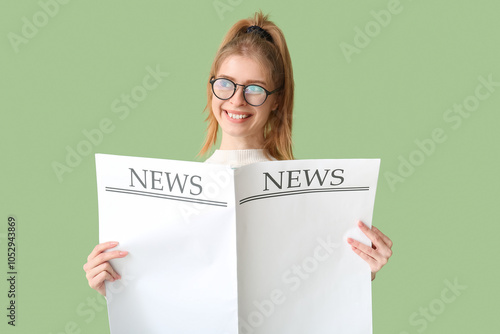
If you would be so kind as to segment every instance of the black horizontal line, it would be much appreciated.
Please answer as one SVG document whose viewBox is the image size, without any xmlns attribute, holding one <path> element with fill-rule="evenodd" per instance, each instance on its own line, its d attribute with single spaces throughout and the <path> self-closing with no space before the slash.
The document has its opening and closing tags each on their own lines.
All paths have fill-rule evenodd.
<svg viewBox="0 0 500 334">
<path fill-rule="evenodd" d="M 254 200 L 277 197 L 304 194 L 309 193 L 332 192 L 355 191 L 368 191 L 370 187 L 344 187 L 340 188 L 321 188 L 307 189 L 288 191 L 269 193 L 251 196 L 241 199 L 239 202 L 240 205 Z"/>
<path fill-rule="evenodd" d="M 173 195 L 161 194 L 150 192 L 134 190 L 118 188 L 110 187 L 106 187 L 106 191 L 121 193 L 136 195 L 151 197 L 166 199 L 171 200 L 187 202 L 201 204 L 210 205 L 214 206 L 227 207 L 227 202 L 213 201 L 201 199 L 196 199 L 188 197 L 178 196 Z"/>
</svg>

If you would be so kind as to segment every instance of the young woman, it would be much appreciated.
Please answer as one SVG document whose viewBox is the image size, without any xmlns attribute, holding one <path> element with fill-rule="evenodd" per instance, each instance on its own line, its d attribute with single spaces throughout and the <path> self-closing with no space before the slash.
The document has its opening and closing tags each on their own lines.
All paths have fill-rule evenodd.
<svg viewBox="0 0 500 334">
<path fill-rule="evenodd" d="M 283 32 L 260 11 L 253 18 L 238 21 L 229 31 L 221 44 L 211 68 L 207 84 L 208 104 L 208 128 L 206 141 L 200 153 L 205 155 L 216 142 L 219 127 L 222 134 L 220 148 L 205 162 L 212 163 L 227 164 L 234 168 L 254 162 L 273 160 L 293 160 L 291 133 L 294 89 L 293 73 L 290 57 Z M 89 256 L 84 268 L 90 286 L 105 296 L 105 280 L 114 281 L 121 278 L 107 261 L 127 256 L 128 252 L 116 250 L 104 252 L 117 246 L 118 242 L 106 242 L 96 246 Z M 351 245 L 353 251 L 370 265 L 373 281 L 376 273 L 385 265 L 392 254 L 392 241 L 373 225 L 371 229 L 359 221 L 358 227 L 373 242 L 371 247 L 349 238 L 347 242 Z"/>
</svg>

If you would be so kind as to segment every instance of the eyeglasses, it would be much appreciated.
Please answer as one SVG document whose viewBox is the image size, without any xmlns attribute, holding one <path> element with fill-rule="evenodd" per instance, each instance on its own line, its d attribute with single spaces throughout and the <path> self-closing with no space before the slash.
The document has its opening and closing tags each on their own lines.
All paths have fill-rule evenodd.
<svg viewBox="0 0 500 334">
<path fill-rule="evenodd" d="M 264 88 L 258 85 L 247 85 L 237 84 L 230 80 L 225 78 L 221 78 L 215 79 L 209 80 L 212 86 L 212 90 L 215 96 L 221 100 L 227 100 L 231 98 L 235 93 L 238 85 L 243 87 L 243 95 L 245 100 L 249 105 L 254 106 L 259 106 L 263 104 L 266 100 L 268 96 L 280 90 L 281 88 L 276 89 L 272 91 L 268 91 Z"/>
</svg>

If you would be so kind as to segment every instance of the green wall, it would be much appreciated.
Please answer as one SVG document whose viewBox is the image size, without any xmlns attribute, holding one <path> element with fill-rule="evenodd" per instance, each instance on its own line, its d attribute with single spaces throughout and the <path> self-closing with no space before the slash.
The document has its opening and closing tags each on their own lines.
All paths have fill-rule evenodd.
<svg viewBox="0 0 500 334">
<path fill-rule="evenodd" d="M 27 2 L 0 1 L 0 185 L 1 299 L 1 332 L 11 333 L 108 333 L 107 315 L 101 299 L 88 287 L 82 266 L 98 238 L 97 199 L 93 153 L 101 153 L 201 161 L 196 156 L 204 137 L 205 87 L 210 64 L 223 35 L 233 23 L 261 8 L 284 30 L 292 57 L 295 77 L 294 152 L 297 158 L 381 158 L 382 162 L 373 223 L 394 240 L 393 256 L 373 283 L 374 333 L 392 334 L 431 333 L 490 333 L 500 327 L 499 313 L 498 262 L 495 245 L 499 232 L 499 199 L 500 88 L 499 3 L 495 1 L 310 1 L 95 1 L 44 0 Z M 17 327 L 7 326 L 7 220 L 10 214 L 17 218 Z M 159 72 L 157 84 L 144 89 L 143 78 L 151 71 Z M 137 99 L 127 102 L 122 100 L 133 93 Z"/>
</svg>

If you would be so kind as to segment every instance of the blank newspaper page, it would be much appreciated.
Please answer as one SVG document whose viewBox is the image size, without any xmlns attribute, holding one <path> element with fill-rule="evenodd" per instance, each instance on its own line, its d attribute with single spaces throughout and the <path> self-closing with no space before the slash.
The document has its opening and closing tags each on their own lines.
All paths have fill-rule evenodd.
<svg viewBox="0 0 500 334">
<path fill-rule="evenodd" d="M 116 241 L 120 243 L 116 248 L 130 252 L 125 258 L 112 260 L 111 264 L 123 278 L 112 283 L 106 282 L 106 290 L 111 333 L 147 333 L 232 334 L 237 333 L 237 300 L 236 243 L 233 171 L 226 166 L 189 162 L 96 154 L 99 209 L 99 242 Z"/>
<path fill-rule="evenodd" d="M 239 334 L 302 334 L 306 333 L 323 334 L 340 333 L 363 334 L 372 333 L 371 302 L 371 273 L 368 264 L 352 251 L 346 240 L 350 236 L 369 245 L 371 241 L 356 227 L 359 220 L 371 226 L 380 159 L 349 159 L 345 160 L 301 160 L 258 163 L 242 167 L 235 172 L 238 269 Z"/>
</svg>

